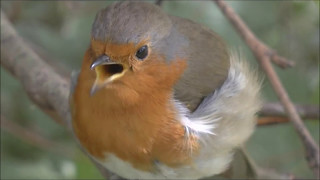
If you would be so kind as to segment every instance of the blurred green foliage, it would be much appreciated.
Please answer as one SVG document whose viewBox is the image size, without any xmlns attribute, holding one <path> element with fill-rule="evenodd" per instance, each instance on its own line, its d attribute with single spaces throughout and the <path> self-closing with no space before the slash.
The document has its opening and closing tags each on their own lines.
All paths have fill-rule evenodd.
<svg viewBox="0 0 320 180">
<path fill-rule="evenodd" d="M 319 1 L 227 1 L 243 19 L 251 29 L 262 41 L 282 55 L 295 62 L 296 66 L 290 69 L 285 70 L 275 67 L 291 98 L 295 103 L 306 104 L 319 104 Z M 72 152 L 72 156 L 68 157 L 62 154 L 50 152 L 32 145 L 9 133 L 1 128 L 1 179 L 72 179 L 76 178 L 83 179 L 98 179 L 102 177 L 88 159 L 79 150 L 71 134 L 52 120 L 30 101 L 18 81 L 1 68 L 1 114 L 6 116 L 9 120 L 17 123 L 31 130 L 35 130 L 51 141 L 66 145 Z M 79 68 L 85 51 L 89 44 L 91 25 L 98 10 L 113 2 L 106 1 L 1 1 L 1 8 L 7 15 L 20 35 L 27 41 L 34 50 L 44 57 L 48 62 L 56 65 L 67 75 L 73 70 Z M 313 176 L 304 159 L 304 151 L 300 140 L 291 124 L 286 124 L 258 127 L 254 134 L 247 144 L 247 149 L 258 165 L 286 173 L 291 173 L 298 177 L 312 178 Z M 212 1 L 164 1 L 162 7 L 167 13 L 190 19 L 211 28 L 223 37 L 232 49 L 240 49 L 252 64 L 258 67 L 251 53 L 240 37 Z M 275 94 L 266 79 L 263 88 L 263 95 L 266 102 L 277 101 Z M 315 139 L 319 142 L 319 121 L 311 120 L 305 123 Z"/>
</svg>

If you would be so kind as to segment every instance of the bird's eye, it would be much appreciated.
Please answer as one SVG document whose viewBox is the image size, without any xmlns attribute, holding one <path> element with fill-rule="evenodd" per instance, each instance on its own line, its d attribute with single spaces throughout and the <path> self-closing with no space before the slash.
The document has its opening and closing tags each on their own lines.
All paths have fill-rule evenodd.
<svg viewBox="0 0 320 180">
<path fill-rule="evenodd" d="M 142 60 L 147 57 L 148 53 L 148 47 L 149 46 L 145 45 L 141 47 L 141 49 L 140 47 L 136 53 L 136 57 L 140 60 Z"/>
</svg>

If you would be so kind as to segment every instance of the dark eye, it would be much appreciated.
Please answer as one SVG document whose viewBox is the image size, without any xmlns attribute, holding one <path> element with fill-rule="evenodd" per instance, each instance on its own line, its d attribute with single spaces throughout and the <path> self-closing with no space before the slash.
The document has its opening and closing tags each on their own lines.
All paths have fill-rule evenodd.
<svg viewBox="0 0 320 180">
<path fill-rule="evenodd" d="M 136 57 L 141 60 L 143 60 L 148 54 L 148 46 L 146 45 L 144 46 L 143 46 L 139 49 L 138 50 L 136 53 Z"/>
</svg>

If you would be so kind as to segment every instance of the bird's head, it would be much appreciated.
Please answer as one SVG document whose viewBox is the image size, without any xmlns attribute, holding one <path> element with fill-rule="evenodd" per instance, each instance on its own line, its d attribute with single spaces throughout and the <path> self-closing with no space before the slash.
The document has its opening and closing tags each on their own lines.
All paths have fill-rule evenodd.
<svg viewBox="0 0 320 180">
<path fill-rule="evenodd" d="M 93 52 L 90 66 L 86 68 L 88 68 L 95 73 L 95 81 L 91 89 L 90 95 L 93 95 L 97 91 L 102 88 L 107 86 L 115 81 L 128 74 L 133 75 L 133 72 L 139 71 L 139 68 L 143 67 L 143 61 L 147 61 L 149 57 L 150 49 L 147 41 L 143 41 L 138 44 L 131 43 L 121 44 L 115 44 L 111 42 L 101 42 L 93 40 L 91 43 L 91 49 L 95 52 Z"/>
<path fill-rule="evenodd" d="M 113 4 L 102 10 L 98 13 L 94 21 L 91 33 L 90 58 L 86 59 L 85 68 L 91 71 L 87 73 L 95 74 L 95 79 L 90 92 L 92 96 L 101 89 L 109 86 L 112 87 L 117 82 L 124 79 L 129 82 L 130 76 L 138 80 L 140 75 L 152 74 L 155 76 L 159 73 L 157 78 L 161 79 L 165 73 L 169 77 L 173 71 L 168 69 L 172 68 L 172 63 L 165 62 L 165 55 L 159 51 L 159 43 L 170 34 L 172 24 L 168 16 L 157 7 L 148 3 L 142 3 L 123 2 Z M 138 81 L 142 84 L 144 82 Z M 148 78 L 144 78 L 146 81 Z"/>
</svg>

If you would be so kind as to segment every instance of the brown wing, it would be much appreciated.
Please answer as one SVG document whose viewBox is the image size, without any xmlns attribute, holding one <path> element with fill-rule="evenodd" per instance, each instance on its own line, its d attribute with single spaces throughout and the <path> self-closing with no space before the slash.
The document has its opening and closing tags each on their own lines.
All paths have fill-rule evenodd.
<svg viewBox="0 0 320 180">
<path fill-rule="evenodd" d="M 176 31 L 184 36 L 185 42 L 183 53 L 187 60 L 188 67 L 179 81 L 175 86 L 175 98 L 181 101 L 193 112 L 201 102 L 203 98 L 213 92 L 216 88 L 220 87 L 227 77 L 230 63 L 227 47 L 219 36 L 211 30 L 193 22 L 188 20 L 176 17 L 171 17 Z"/>
</svg>

